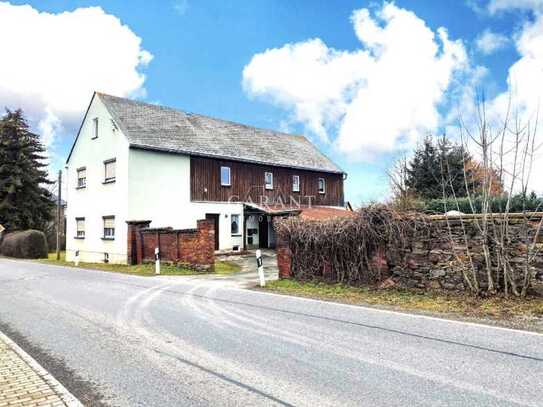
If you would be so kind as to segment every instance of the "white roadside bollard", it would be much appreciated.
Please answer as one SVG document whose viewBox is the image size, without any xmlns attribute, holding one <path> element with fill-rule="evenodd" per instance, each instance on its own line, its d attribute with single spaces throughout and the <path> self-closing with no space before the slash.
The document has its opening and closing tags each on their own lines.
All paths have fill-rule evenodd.
<svg viewBox="0 0 543 407">
<path fill-rule="evenodd" d="M 157 248 L 155 248 L 155 274 L 160 274 L 160 264 L 159 249 Z"/>
<path fill-rule="evenodd" d="M 259 248 L 256 252 L 257 267 L 259 279 L 260 287 L 264 287 L 265 285 L 264 266 L 263 268 L 262 254 L 260 249 Z"/>
<path fill-rule="evenodd" d="M 76 250 L 75 255 L 75 260 L 74 262 L 76 267 L 80 266 L 79 265 L 79 250 Z"/>
</svg>

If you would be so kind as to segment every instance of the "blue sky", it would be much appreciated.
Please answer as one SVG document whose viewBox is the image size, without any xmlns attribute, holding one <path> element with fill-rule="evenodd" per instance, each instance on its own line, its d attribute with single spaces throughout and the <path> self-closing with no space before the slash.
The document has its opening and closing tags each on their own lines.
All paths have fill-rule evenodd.
<svg viewBox="0 0 543 407">
<path fill-rule="evenodd" d="M 62 24 L 78 9 L 99 6 L 103 11 L 83 18 L 90 22 L 73 41 L 69 39 L 80 24 L 70 26 L 39 46 L 61 57 L 35 61 L 35 70 L 62 68 L 66 64 L 75 64 L 69 73 L 62 75 L 37 97 L 27 90 L 1 88 L 10 80 L 0 68 L 0 104 L 27 110 L 33 123 L 47 133 L 53 168 L 59 168 L 66 156 L 93 89 L 115 94 L 134 95 L 144 100 L 261 127 L 306 134 L 349 174 L 346 186 L 346 197 L 355 204 L 384 198 L 387 193 L 386 169 L 393 159 L 410 148 L 423 133 L 442 131 L 451 125 L 450 112 L 471 89 L 483 89 L 490 100 L 509 90 L 507 80 L 510 68 L 524 56 L 518 49 L 517 39 L 529 28 L 543 36 L 539 23 L 541 1 L 531 0 L 434 1 L 398 0 L 387 9 L 389 17 L 383 17 L 387 3 L 372 1 L 196 1 L 192 0 L 162 1 L 55 1 L 41 0 L 0 3 L 18 18 L 39 38 L 42 32 L 30 21 L 43 21 L 43 29 L 47 30 L 49 18 L 67 12 Z M 397 49 L 401 36 L 392 38 L 392 22 L 406 29 L 405 44 L 419 41 L 410 24 L 422 22 L 436 38 L 428 40 L 420 31 L 421 44 L 427 40 L 436 44 L 438 50 L 435 56 L 408 54 L 401 56 L 406 60 L 428 59 L 420 70 L 443 69 L 426 92 L 431 100 L 417 99 L 418 93 L 401 85 L 412 81 L 406 71 L 418 71 L 415 65 L 402 69 L 401 63 L 392 66 L 379 63 L 381 49 Z M 401 81 L 390 80 L 392 88 L 383 93 L 392 101 L 398 95 L 414 94 L 414 104 L 424 106 L 425 113 L 404 113 L 396 109 L 412 108 L 403 103 L 388 110 L 374 108 L 372 115 L 378 115 L 381 122 L 394 121 L 395 117 L 410 116 L 404 123 L 395 127 L 365 126 L 365 106 L 375 106 L 367 90 L 383 95 L 381 84 L 371 88 L 366 84 L 387 82 L 387 75 L 391 78 L 406 75 Z M 308 69 L 335 66 L 309 79 L 306 87 L 291 95 L 290 88 L 301 78 L 296 76 L 297 61 L 303 62 L 311 39 L 316 39 L 326 61 L 308 61 Z M 111 57 L 99 53 L 111 46 L 107 38 L 96 38 L 92 33 L 111 23 L 111 36 L 120 35 L 111 52 L 136 48 L 140 59 L 134 63 L 134 54 Z M 371 33 L 356 35 L 353 12 L 367 8 L 369 17 L 360 14 L 359 27 L 368 27 L 373 21 L 384 30 L 371 46 Z M 457 49 L 450 54 L 453 62 L 437 60 L 446 53 L 438 36 L 439 27 L 444 27 Z M 72 86 L 81 88 L 78 93 L 49 101 L 46 92 Z M 108 16 L 115 16 L 130 32 L 130 46 L 123 47 L 124 35 Z M 120 85 L 128 75 L 121 68 L 145 76 Z M 78 63 L 94 66 L 91 72 L 77 75 Z M 293 71 L 277 74 L 275 67 L 295 65 Z M 351 62 L 335 61 L 341 51 L 351 56 Z M 16 5 L 30 4 L 24 13 L 16 13 Z M 326 85 L 334 83 L 352 74 L 348 84 Z M 21 81 L 35 73 L 29 70 L 21 73 Z M 364 61 L 363 51 L 369 52 L 371 62 Z M 479 40 L 485 32 L 489 33 L 484 44 Z M 283 50 L 283 53 L 266 53 L 270 49 Z M 86 41 L 94 47 L 85 53 Z M 297 49 L 288 48 L 288 44 L 299 44 Z M 358 123 L 363 134 L 356 136 Z M 253 68 L 243 76 L 246 66 Z M 37 42 L 29 39 L 30 48 Z M 20 73 L 15 65 L 11 72 Z M 354 95 L 361 97 L 356 104 Z M 45 100 L 34 103 L 33 98 Z M 377 73 L 368 74 L 374 67 Z M 253 58 L 260 55 L 259 63 Z"/>
</svg>

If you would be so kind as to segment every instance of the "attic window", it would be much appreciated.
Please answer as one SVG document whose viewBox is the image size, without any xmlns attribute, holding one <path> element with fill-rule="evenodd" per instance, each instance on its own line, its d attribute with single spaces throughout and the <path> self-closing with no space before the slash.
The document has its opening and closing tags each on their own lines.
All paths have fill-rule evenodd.
<svg viewBox="0 0 543 407">
<path fill-rule="evenodd" d="M 292 178 L 292 191 L 295 192 L 299 192 L 300 190 L 300 179 L 298 175 L 293 175 Z"/>
<path fill-rule="evenodd" d="M 99 121 L 98 117 L 94 117 L 96 118 L 93 118 L 93 135 L 92 139 L 94 139 L 98 138 L 99 125 Z"/>
<path fill-rule="evenodd" d="M 319 194 L 325 194 L 325 182 L 324 178 L 318 178 L 318 190 Z"/>
<path fill-rule="evenodd" d="M 265 172 L 265 189 L 268 190 L 272 190 L 273 188 L 273 173 L 271 172 Z"/>
<path fill-rule="evenodd" d="M 231 180 L 230 167 L 225 166 L 221 166 L 220 170 L 221 182 L 221 186 L 231 186 Z"/>
</svg>

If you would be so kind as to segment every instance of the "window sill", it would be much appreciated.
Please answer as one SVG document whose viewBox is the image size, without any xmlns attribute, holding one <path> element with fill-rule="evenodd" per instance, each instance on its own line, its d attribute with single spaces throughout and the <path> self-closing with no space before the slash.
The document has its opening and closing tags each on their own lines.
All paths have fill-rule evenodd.
<svg viewBox="0 0 543 407">
<path fill-rule="evenodd" d="M 85 238 L 86 237 L 75 236 L 72 238 L 80 240 L 84 240 Z"/>
<path fill-rule="evenodd" d="M 231 237 L 242 237 L 242 235 L 240 234 L 232 234 Z"/>
<path fill-rule="evenodd" d="M 265 187 L 265 190 L 273 190 L 273 187 Z"/>
<path fill-rule="evenodd" d="M 104 184 L 108 184 L 115 183 L 116 181 L 116 179 L 112 179 L 108 180 L 105 180 L 101 183 Z"/>
<path fill-rule="evenodd" d="M 231 187 L 231 184 L 221 184 L 221 187 Z"/>
<path fill-rule="evenodd" d="M 86 189 L 86 185 L 84 186 L 77 186 L 75 189 L 77 190 Z"/>
<path fill-rule="evenodd" d="M 113 237 L 102 237 L 101 240 L 108 241 L 112 241 L 116 239 Z"/>
<path fill-rule="evenodd" d="M 90 139 L 93 140 L 94 140 L 98 138 L 98 136 L 95 136 Z"/>
</svg>

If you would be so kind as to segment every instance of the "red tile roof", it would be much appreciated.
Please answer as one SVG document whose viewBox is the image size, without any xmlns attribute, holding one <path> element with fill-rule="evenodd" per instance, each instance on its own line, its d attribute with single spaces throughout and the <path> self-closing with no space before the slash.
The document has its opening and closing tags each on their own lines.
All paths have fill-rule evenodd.
<svg viewBox="0 0 543 407">
<path fill-rule="evenodd" d="M 309 208 L 301 209 L 300 217 L 304 219 L 313 220 L 324 220 L 333 218 L 342 217 L 354 216 L 354 212 L 352 211 L 340 208 L 324 207 L 313 207 Z"/>
</svg>

